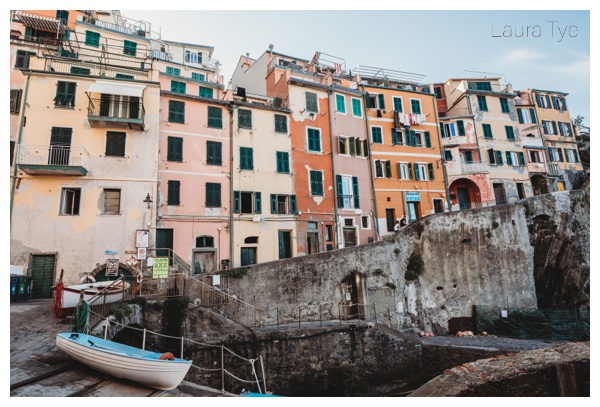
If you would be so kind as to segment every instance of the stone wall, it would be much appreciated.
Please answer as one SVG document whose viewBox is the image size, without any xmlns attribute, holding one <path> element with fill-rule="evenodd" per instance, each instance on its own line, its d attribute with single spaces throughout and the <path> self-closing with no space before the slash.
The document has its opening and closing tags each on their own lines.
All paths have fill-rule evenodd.
<svg viewBox="0 0 600 407">
<path fill-rule="evenodd" d="M 362 294 L 359 303 L 375 304 L 375 314 L 380 322 L 387 321 L 394 328 L 416 327 L 440 334 L 447 333 L 450 318 L 472 316 L 472 305 L 482 305 L 530 308 L 538 306 L 538 298 L 545 305 L 550 297 L 564 306 L 584 305 L 589 299 L 589 190 L 566 191 L 532 197 L 513 204 L 427 216 L 409 225 L 393 238 L 369 244 L 306 256 L 249 266 L 241 278 L 229 278 L 229 290 L 240 299 L 257 307 L 259 320 L 272 323 L 278 311 L 280 320 L 297 320 L 299 305 L 304 319 L 321 313 L 322 318 L 337 318 L 338 304 L 343 301 L 342 282 L 353 282 L 359 286 L 354 289 Z M 414 253 L 423 259 L 423 269 L 416 280 L 405 279 L 409 257 Z"/>
</svg>

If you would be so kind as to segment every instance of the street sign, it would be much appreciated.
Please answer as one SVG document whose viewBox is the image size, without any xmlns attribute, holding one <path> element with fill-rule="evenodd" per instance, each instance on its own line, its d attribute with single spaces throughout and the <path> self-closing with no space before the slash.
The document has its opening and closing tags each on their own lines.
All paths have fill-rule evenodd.
<svg viewBox="0 0 600 407">
<path fill-rule="evenodd" d="M 406 192 L 406 201 L 409 202 L 419 202 L 420 200 L 420 193 L 418 192 Z"/>
<path fill-rule="evenodd" d="M 108 276 L 117 276 L 118 272 L 118 268 L 119 260 L 117 259 L 108 259 L 107 262 L 106 270 L 105 275 Z"/>
<path fill-rule="evenodd" d="M 146 259 L 146 257 L 147 249 L 143 247 L 139 247 L 137 251 L 137 259 L 139 260 Z"/>
<path fill-rule="evenodd" d="M 155 257 L 154 259 L 153 272 L 152 277 L 155 278 L 167 278 L 168 275 L 169 259 L 168 257 Z"/>
<path fill-rule="evenodd" d="M 136 247 L 139 248 L 147 248 L 148 246 L 149 230 L 137 230 L 136 233 Z"/>
</svg>

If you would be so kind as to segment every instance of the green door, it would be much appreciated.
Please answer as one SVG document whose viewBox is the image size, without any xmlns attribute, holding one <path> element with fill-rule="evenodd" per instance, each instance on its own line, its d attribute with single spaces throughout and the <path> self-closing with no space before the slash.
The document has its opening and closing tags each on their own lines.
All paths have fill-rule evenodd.
<svg viewBox="0 0 600 407">
<path fill-rule="evenodd" d="M 52 298 L 52 287 L 54 282 L 55 255 L 32 255 L 32 267 L 31 267 L 33 282 L 32 299 L 39 299 Z"/>
</svg>

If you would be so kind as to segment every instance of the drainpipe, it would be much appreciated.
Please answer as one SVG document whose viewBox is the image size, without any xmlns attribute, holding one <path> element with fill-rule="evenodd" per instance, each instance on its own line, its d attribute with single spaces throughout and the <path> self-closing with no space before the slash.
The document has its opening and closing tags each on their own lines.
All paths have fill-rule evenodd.
<svg viewBox="0 0 600 407">
<path fill-rule="evenodd" d="M 17 141 L 16 146 L 18 151 L 21 144 L 23 130 L 25 117 L 25 112 L 27 104 L 27 99 L 29 83 L 30 83 L 31 71 L 29 71 L 27 78 L 23 99 L 22 104 L 23 108 L 22 109 L 19 127 L 19 132 Z M 9 220 L 12 225 L 12 211 L 17 179 L 17 162 L 16 157 L 13 163 L 13 169 L 11 190 L 10 201 L 10 211 Z"/>
<path fill-rule="evenodd" d="M 230 237 L 230 263 L 229 267 L 232 268 L 234 267 L 234 233 L 233 210 L 234 201 L 233 194 L 233 165 L 234 161 L 233 146 L 233 113 L 236 107 L 227 104 L 226 106 L 230 114 L 230 144 L 229 148 L 230 154 L 230 166 L 229 177 L 230 181 L 229 192 L 230 199 L 229 212 L 229 221 L 230 225 L 229 229 Z"/>
<path fill-rule="evenodd" d="M 371 189 L 374 205 L 375 216 L 374 221 L 377 239 L 381 238 L 380 237 L 378 221 L 378 212 L 374 181 L 374 176 L 372 159 L 371 146 L 369 134 L 368 123 L 367 104 L 365 88 L 364 84 L 361 84 L 362 89 L 363 93 L 363 98 L 365 119 L 366 133 L 369 158 L 370 179 L 371 183 Z"/>
<path fill-rule="evenodd" d="M 332 114 L 331 116 L 332 108 L 332 92 L 330 89 L 328 92 L 329 118 L 330 143 L 331 153 L 332 175 L 332 179 L 334 194 L 333 200 L 334 212 L 334 221 L 336 233 L 336 249 L 339 249 L 339 243 L 341 239 L 338 238 L 339 235 L 338 224 L 337 197 L 338 198 L 337 184 L 335 166 L 333 142 L 332 121 Z"/>
<path fill-rule="evenodd" d="M 477 128 L 475 119 L 474 114 L 472 110 L 471 102 L 470 98 L 470 94 L 467 94 L 467 101 L 469 110 L 469 114 L 474 117 L 472 117 L 474 127 L 474 131 L 476 140 L 477 150 L 479 158 L 479 163 L 483 163 L 480 150 L 479 140 L 477 132 Z M 488 174 L 487 180 L 488 178 L 488 184 L 490 181 L 489 176 Z"/>
<path fill-rule="evenodd" d="M 441 161 L 443 170 L 446 195 L 448 207 L 451 213 L 452 209 L 449 191 L 447 171 L 445 163 L 445 155 Z M 438 135 L 438 142 L 441 150 L 443 150 L 443 145 L 441 140 L 440 127 L 440 122 L 439 120 L 435 97 L 433 97 L 432 102 L 434 110 L 436 123 L 436 131 Z"/>
</svg>

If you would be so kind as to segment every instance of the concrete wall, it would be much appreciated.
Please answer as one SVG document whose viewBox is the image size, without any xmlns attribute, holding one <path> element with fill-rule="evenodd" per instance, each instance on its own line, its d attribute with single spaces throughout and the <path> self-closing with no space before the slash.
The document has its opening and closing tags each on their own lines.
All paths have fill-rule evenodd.
<svg viewBox="0 0 600 407">
<path fill-rule="evenodd" d="M 447 331 L 449 318 L 472 316 L 472 306 L 476 304 L 530 308 L 537 306 L 534 260 L 545 256 L 543 247 L 532 246 L 530 228 L 536 218 L 554 219 L 562 231 L 560 240 L 570 255 L 580 259 L 577 263 L 573 261 L 540 266 L 542 271 L 552 268 L 566 274 L 572 267 L 578 268 L 584 280 L 586 270 L 589 278 L 589 230 L 589 191 L 572 191 L 542 195 L 524 200 L 516 204 L 441 214 L 423 218 L 405 228 L 394 238 L 370 244 L 297 258 L 251 266 L 243 278 L 229 280 L 230 291 L 243 301 L 257 305 L 261 318 L 274 320 L 277 307 L 302 306 L 304 314 L 316 314 L 321 303 L 321 311 L 333 317 L 338 315 L 338 305 L 342 300 L 342 282 L 353 281 L 358 272 L 364 294 L 357 302 L 373 304 L 379 321 L 385 315 L 391 317 L 393 327 L 419 327 L 439 334 Z M 409 258 L 414 251 L 425 259 L 422 273 L 418 279 L 407 282 L 405 275 Z M 298 317 L 280 310 L 279 319 Z"/>
</svg>

